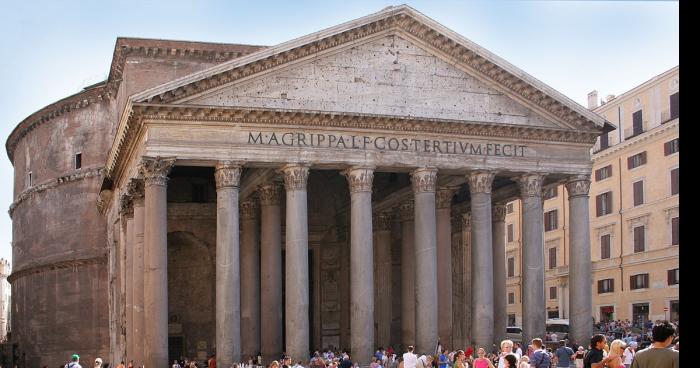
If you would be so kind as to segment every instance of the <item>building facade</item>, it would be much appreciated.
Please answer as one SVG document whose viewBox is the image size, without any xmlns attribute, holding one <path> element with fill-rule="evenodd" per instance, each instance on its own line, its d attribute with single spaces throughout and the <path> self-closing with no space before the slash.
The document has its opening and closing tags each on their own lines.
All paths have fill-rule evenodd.
<svg viewBox="0 0 700 368">
<path fill-rule="evenodd" d="M 572 218 L 570 274 L 576 278 L 570 304 L 581 310 L 572 321 L 572 340 L 584 343 L 591 331 L 589 211 L 591 151 L 599 135 L 614 128 L 604 119 L 484 49 L 407 6 L 397 6 L 272 47 L 118 39 L 109 80 L 47 108 L 20 123 L 7 141 L 7 150 L 15 169 L 15 201 L 10 210 L 13 221 L 13 339 L 26 366 L 48 364 L 78 351 L 157 367 L 179 356 L 202 359 L 216 352 L 218 364 L 226 365 L 260 352 L 267 363 L 285 351 L 295 360 L 306 360 L 312 350 L 330 347 L 350 349 L 355 361 L 365 365 L 377 346 L 415 345 L 420 352 L 431 352 L 439 341 L 448 348 L 470 345 L 490 346 L 505 335 L 506 311 L 505 288 L 505 204 L 519 197 L 524 205 L 521 229 L 525 252 L 524 332 L 529 337 L 544 335 L 545 278 L 542 188 L 567 185 Z"/>
<path fill-rule="evenodd" d="M 593 304 L 592 317 L 596 320 L 629 320 L 637 324 L 647 320 L 667 319 L 679 320 L 679 68 L 675 67 L 618 96 L 607 96 L 605 103 L 598 107 L 596 91 L 589 95 L 589 108 L 616 126 L 616 130 L 600 137 L 592 151 L 593 167 L 590 195 L 590 219 L 591 258 L 593 262 L 592 295 Z M 570 262 L 568 248 L 571 244 L 569 204 L 564 186 L 547 187 L 544 204 L 547 318 L 570 318 L 570 307 L 568 303 Z M 508 204 L 507 225 L 507 290 L 509 325 L 519 325 L 521 321 L 520 274 L 521 248 L 520 244 L 521 206 L 518 200 Z"/>
</svg>

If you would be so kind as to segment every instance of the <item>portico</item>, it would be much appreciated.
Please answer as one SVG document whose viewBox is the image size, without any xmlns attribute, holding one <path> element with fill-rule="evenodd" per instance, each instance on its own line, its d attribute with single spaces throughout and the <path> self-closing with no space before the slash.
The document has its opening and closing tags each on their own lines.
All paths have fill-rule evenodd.
<svg viewBox="0 0 700 368">
<path fill-rule="evenodd" d="M 132 310 L 143 299 L 144 364 L 161 367 L 174 352 L 168 338 L 181 337 L 185 342 L 181 354 L 216 351 L 218 363 L 227 365 L 261 352 L 266 363 L 285 352 L 295 360 L 308 360 L 311 351 L 333 346 L 350 350 L 354 360 L 365 366 L 379 344 L 415 345 L 419 352 L 433 352 L 438 341 L 450 349 L 470 345 L 489 346 L 505 334 L 505 269 L 503 203 L 520 197 L 524 204 L 524 331 L 527 337 L 543 336 L 545 318 L 542 186 L 568 182 L 572 218 L 582 223 L 571 228 L 574 275 L 584 275 L 590 264 L 587 193 L 591 164 L 589 150 L 605 127 L 603 120 L 511 65 L 404 5 L 276 46 L 133 96 L 128 100 L 105 171 L 104 213 L 125 224 L 126 267 L 136 267 L 139 216 L 136 197 L 143 196 L 143 287 L 123 307 Z M 570 279 L 572 338 L 590 336 L 590 294 L 590 281 L 583 276 Z M 214 272 L 175 266 L 171 254 L 177 250 L 208 261 Z M 137 312 L 126 311 L 126 350 L 133 349 L 131 334 L 138 332 Z M 196 275 L 202 286 L 198 295 L 180 281 L 183 272 Z M 468 226 L 452 226 L 466 217 L 470 219 Z M 142 191 L 129 183 L 144 182 Z M 140 282 L 134 275 L 126 283 Z"/>
</svg>

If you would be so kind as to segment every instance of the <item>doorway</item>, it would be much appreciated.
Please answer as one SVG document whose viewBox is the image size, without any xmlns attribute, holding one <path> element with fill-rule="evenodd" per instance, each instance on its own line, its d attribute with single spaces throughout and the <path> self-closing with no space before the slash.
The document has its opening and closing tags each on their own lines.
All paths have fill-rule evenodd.
<svg viewBox="0 0 700 368">
<path fill-rule="evenodd" d="M 642 328 L 644 327 L 644 323 L 649 319 L 649 303 L 640 303 L 636 304 L 633 304 L 633 309 L 632 314 L 633 318 L 633 322 L 637 327 Z"/>
</svg>

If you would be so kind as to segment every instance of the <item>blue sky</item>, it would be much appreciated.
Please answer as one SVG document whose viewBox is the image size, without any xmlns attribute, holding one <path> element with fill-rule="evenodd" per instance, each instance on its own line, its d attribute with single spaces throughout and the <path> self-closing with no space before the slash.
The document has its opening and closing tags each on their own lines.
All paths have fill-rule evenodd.
<svg viewBox="0 0 700 368">
<path fill-rule="evenodd" d="M 0 90 L 0 135 L 2 143 L 21 120 L 50 103 L 79 91 L 85 86 L 107 79 L 116 37 L 133 37 L 266 45 L 273 45 L 376 12 L 387 6 L 402 3 L 389 1 L 127 1 L 16 1 L 4 4 L 0 17 L 0 81 L 5 87 Z M 496 54 L 577 102 L 585 106 L 588 92 L 597 89 L 600 98 L 610 94 L 618 95 L 677 65 L 679 61 L 679 2 L 587 1 L 434 1 L 406 1 L 415 9 Z M 13 168 L 3 149 L 0 159 L 0 257 L 11 258 L 11 221 L 6 212 L 13 200 Z"/>
</svg>

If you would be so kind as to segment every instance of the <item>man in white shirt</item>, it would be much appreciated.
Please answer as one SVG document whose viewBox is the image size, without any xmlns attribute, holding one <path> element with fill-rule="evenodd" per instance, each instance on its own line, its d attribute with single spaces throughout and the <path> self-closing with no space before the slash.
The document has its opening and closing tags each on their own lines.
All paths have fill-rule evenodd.
<svg viewBox="0 0 700 368">
<path fill-rule="evenodd" d="M 416 368 L 417 360 L 417 356 L 413 353 L 414 349 L 413 345 L 408 347 L 408 352 L 404 354 L 403 355 L 404 368 Z"/>
<path fill-rule="evenodd" d="M 636 341 L 632 341 L 626 349 L 624 350 L 623 355 L 623 363 L 625 366 L 625 368 L 630 368 L 631 365 L 635 355 L 635 352 L 637 345 Z"/>
<path fill-rule="evenodd" d="M 514 345 L 516 349 L 515 348 L 515 353 L 519 360 L 520 360 L 521 356 L 522 358 L 523 353 L 521 347 L 519 343 L 515 343 Z"/>
</svg>

